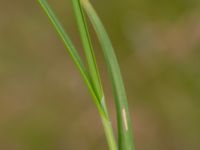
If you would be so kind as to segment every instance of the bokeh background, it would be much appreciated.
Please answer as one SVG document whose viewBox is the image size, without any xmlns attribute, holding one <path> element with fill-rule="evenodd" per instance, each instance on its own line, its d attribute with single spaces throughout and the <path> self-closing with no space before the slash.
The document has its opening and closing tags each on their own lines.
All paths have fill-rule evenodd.
<svg viewBox="0 0 200 150">
<path fill-rule="evenodd" d="M 200 144 L 200 0 L 91 0 L 100 15 L 113 42 L 123 75 L 127 91 L 134 128 L 135 141 L 137 150 L 200 150 Z M 0 0 L 0 150 L 108 150 L 100 119 L 98 113 L 84 84 L 76 68 L 59 39 L 48 19 L 36 1 L 26 0 L 11 1 L 7 0 Z M 49 2 L 82 55 L 84 57 L 70 0 L 49 0 Z M 91 28 L 91 33 L 106 93 L 106 97 L 112 119 L 116 129 L 115 109 L 109 79 L 101 50 L 93 30 Z"/>
</svg>

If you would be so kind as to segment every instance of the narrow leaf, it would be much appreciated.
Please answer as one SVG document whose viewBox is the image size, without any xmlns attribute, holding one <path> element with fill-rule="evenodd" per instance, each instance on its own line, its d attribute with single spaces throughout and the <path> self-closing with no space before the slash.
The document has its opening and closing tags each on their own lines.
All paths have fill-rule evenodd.
<svg viewBox="0 0 200 150">
<path fill-rule="evenodd" d="M 114 50 L 110 40 L 101 21 L 98 16 L 96 12 L 88 0 L 82 0 L 81 3 L 85 10 L 97 34 L 99 40 L 102 47 L 103 51 L 107 64 L 111 79 L 112 79 L 112 84 L 115 97 L 116 108 L 117 110 L 118 130 L 119 149 L 122 150 L 134 150 L 133 138 L 132 133 L 132 128 L 131 121 L 128 108 L 127 98 L 125 90 L 123 81 L 121 75 L 120 69 Z"/>
<path fill-rule="evenodd" d="M 97 66 L 96 59 L 95 57 L 93 48 L 88 30 L 87 24 L 85 20 L 84 14 L 80 3 L 80 0 L 72 0 L 73 4 L 74 11 L 75 13 L 78 26 L 80 32 L 81 38 L 85 52 L 89 68 L 89 74 L 91 78 L 91 81 L 96 92 L 98 97 L 99 97 L 99 101 L 103 110 L 104 110 L 106 117 L 106 118 L 100 114 L 101 116 L 104 127 L 105 132 L 110 150 L 117 150 L 117 146 L 116 144 L 114 135 L 111 123 L 109 117 L 105 101 L 101 82 L 99 72 Z"/>
<path fill-rule="evenodd" d="M 51 9 L 49 5 L 46 1 L 47 0 L 39 0 L 40 5 L 41 5 L 45 12 L 48 16 L 57 32 L 64 43 L 73 60 L 81 74 L 87 86 L 93 97 L 94 102 L 96 105 L 99 111 L 103 114 L 104 114 L 104 112 L 101 107 L 101 105 L 95 91 L 94 90 L 87 71 L 77 51 L 71 41 L 69 37 L 66 33 L 64 29 L 58 20 L 54 13 Z"/>
<path fill-rule="evenodd" d="M 90 37 L 88 30 L 88 28 L 85 19 L 82 8 L 80 4 L 80 0 L 72 0 L 74 10 L 76 17 L 77 22 L 81 37 L 81 38 L 83 45 L 84 49 L 88 64 L 89 68 L 89 74 L 95 90 L 96 91 L 99 98 L 101 99 L 103 96 L 103 92 L 100 80 L 100 78 L 96 62 L 96 59 L 94 53 L 93 48 Z"/>
</svg>

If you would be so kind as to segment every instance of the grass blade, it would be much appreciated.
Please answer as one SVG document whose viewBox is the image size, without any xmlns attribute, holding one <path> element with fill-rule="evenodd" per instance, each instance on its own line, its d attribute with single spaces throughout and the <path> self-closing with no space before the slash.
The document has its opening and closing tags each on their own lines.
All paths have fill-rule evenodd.
<svg viewBox="0 0 200 150">
<path fill-rule="evenodd" d="M 93 52 L 92 49 L 88 49 L 91 50 L 86 52 L 90 55 L 91 55 L 88 59 L 88 63 L 93 63 L 94 65 L 95 66 L 90 66 L 91 68 L 91 74 L 96 78 L 91 79 L 90 75 L 87 71 L 77 51 L 73 45 L 70 39 L 64 30 L 62 26 L 55 15 L 46 1 L 47 0 L 39 0 L 39 2 L 51 21 L 54 27 L 63 41 L 66 47 L 72 58 L 79 70 L 93 98 L 93 100 L 96 105 L 98 110 L 101 117 L 104 128 L 108 142 L 110 150 L 117 150 L 117 146 L 116 145 L 114 136 L 111 123 L 107 112 L 106 107 L 104 104 L 104 100 L 103 91 L 101 88 L 101 85 L 96 65 L 95 58 L 93 53 L 89 54 L 91 52 Z M 88 38 L 86 41 L 83 41 L 86 49 L 87 48 L 92 45 L 90 45 L 89 40 L 87 30 L 85 25 L 85 27 L 80 29 L 83 33 L 82 34 L 83 38 Z M 84 22 L 80 22 L 78 23 L 82 23 Z M 95 85 L 96 89 L 94 87 Z"/>
<path fill-rule="evenodd" d="M 132 133 L 132 128 L 131 121 L 129 113 L 127 99 L 123 81 L 121 76 L 120 69 L 118 63 L 113 47 L 109 38 L 102 23 L 94 9 L 88 0 L 82 0 L 81 3 L 85 10 L 97 34 L 99 40 L 102 47 L 103 51 L 107 64 L 110 74 L 112 80 L 113 90 L 114 91 L 116 107 L 117 111 L 118 127 L 119 149 L 122 150 L 134 150 L 133 138 Z"/>
<path fill-rule="evenodd" d="M 73 60 L 77 66 L 79 70 L 80 70 L 82 75 L 88 80 L 88 75 L 85 67 L 77 51 L 74 46 L 69 37 L 64 30 L 62 26 L 55 15 L 46 1 L 47 0 L 39 0 L 40 5 L 41 5 L 45 12 L 48 16 L 52 23 L 58 33 L 60 37 L 63 41 L 68 51 L 73 59 Z"/>
<path fill-rule="evenodd" d="M 100 76 L 99 75 L 98 70 L 94 53 L 90 37 L 88 30 L 88 29 L 83 12 L 82 8 L 80 4 L 80 0 L 72 0 L 74 11 L 75 13 L 78 26 L 81 37 L 81 38 L 85 52 L 86 57 L 87 59 L 89 70 L 89 74 L 91 78 L 94 88 L 98 95 L 100 99 L 101 98 L 103 97 L 103 92 L 100 80 Z"/>
<path fill-rule="evenodd" d="M 109 117 L 104 97 L 104 93 L 103 91 L 99 73 L 97 66 L 96 59 L 95 57 L 93 48 L 88 30 L 87 24 L 85 20 L 84 14 L 80 3 L 80 0 L 72 0 L 74 10 L 76 17 L 81 38 L 85 52 L 89 68 L 89 74 L 95 90 L 100 101 L 102 108 L 104 111 L 106 115 L 107 119 L 105 120 L 104 116 L 102 119 L 108 143 L 110 150 L 117 150 L 117 146 L 116 145 L 114 136 L 111 123 Z"/>
<path fill-rule="evenodd" d="M 85 66 L 84 66 L 83 62 L 80 57 L 77 51 L 74 46 L 69 37 L 64 30 L 62 26 L 55 15 L 46 1 L 47 0 L 38 0 L 43 9 L 51 21 L 53 25 L 60 37 L 64 43 L 73 60 L 81 74 L 93 97 L 95 103 L 98 108 L 98 110 L 103 112 L 103 110 L 101 108 L 98 97 L 97 98 L 96 93 L 93 89 L 88 73 Z"/>
</svg>

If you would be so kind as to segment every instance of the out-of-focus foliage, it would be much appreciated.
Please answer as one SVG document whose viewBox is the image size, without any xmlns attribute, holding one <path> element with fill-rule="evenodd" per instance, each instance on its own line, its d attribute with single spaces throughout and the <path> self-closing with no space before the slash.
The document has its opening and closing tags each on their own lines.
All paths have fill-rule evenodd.
<svg viewBox="0 0 200 150">
<path fill-rule="evenodd" d="M 200 66 L 200 1 L 196 0 L 94 0 L 92 1 L 103 21 L 113 42 L 122 70 L 125 81 L 134 124 L 136 143 L 138 150 L 199 150 L 200 128 L 200 101 Z M 79 149 L 83 150 L 94 149 L 107 149 L 105 138 L 99 116 L 83 83 L 69 56 L 65 52 L 64 47 L 57 37 L 52 27 L 36 1 L 10 1 L 2 0 L 0 7 L 0 109 L 0 149 L 9 150 L 50 150 Z M 61 0 L 57 1 L 49 0 L 57 14 L 76 44 L 78 49 L 82 51 L 72 11 L 70 0 Z M 110 85 L 107 79 L 105 65 L 101 62 L 102 56 L 92 29 L 91 31 L 94 41 L 100 67 L 106 89 L 108 103 L 112 114 L 114 114 L 113 98 L 111 96 Z M 111 116 L 115 123 L 115 115 Z"/>
</svg>

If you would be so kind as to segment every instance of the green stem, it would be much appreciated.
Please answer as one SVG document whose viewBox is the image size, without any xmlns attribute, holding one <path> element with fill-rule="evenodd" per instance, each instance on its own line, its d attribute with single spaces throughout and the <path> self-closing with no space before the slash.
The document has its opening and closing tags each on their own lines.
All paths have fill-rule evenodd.
<svg viewBox="0 0 200 150">
<path fill-rule="evenodd" d="M 101 117 L 103 125 L 107 140 L 109 147 L 110 150 L 117 150 L 117 147 L 115 139 L 113 132 L 113 129 L 111 123 L 108 118 L 101 115 Z"/>
</svg>

